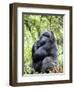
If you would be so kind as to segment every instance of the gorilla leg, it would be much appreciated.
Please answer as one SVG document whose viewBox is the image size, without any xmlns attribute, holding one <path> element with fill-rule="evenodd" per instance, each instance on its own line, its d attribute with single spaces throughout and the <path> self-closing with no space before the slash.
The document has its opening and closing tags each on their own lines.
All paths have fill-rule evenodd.
<svg viewBox="0 0 74 90">
<path fill-rule="evenodd" d="M 55 59 L 54 61 L 52 57 L 47 57 L 43 59 L 42 64 L 41 72 L 44 73 L 49 73 L 49 70 L 51 70 L 56 66 Z"/>
</svg>

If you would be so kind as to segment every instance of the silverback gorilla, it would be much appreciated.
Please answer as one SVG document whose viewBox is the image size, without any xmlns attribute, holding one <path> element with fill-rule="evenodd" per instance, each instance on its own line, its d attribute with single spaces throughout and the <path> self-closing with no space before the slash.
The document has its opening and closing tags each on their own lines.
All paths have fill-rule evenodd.
<svg viewBox="0 0 74 90">
<path fill-rule="evenodd" d="M 49 69 L 55 67 L 57 64 L 57 49 L 54 35 L 52 31 L 45 31 L 44 34 L 43 32 L 39 38 L 39 40 L 37 40 L 34 44 L 32 48 L 32 56 L 33 62 L 32 60 L 32 65 L 35 71 L 35 72 L 42 73 L 49 73 L 48 70 Z"/>
</svg>

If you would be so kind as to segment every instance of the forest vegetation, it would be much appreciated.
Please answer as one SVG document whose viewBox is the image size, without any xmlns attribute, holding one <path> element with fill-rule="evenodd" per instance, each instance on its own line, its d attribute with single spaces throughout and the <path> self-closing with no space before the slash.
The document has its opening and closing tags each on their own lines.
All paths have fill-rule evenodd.
<svg viewBox="0 0 74 90">
<path fill-rule="evenodd" d="M 24 73 L 27 74 L 31 74 L 32 68 L 33 70 L 32 65 L 32 47 L 34 43 L 35 41 L 36 43 L 36 39 L 37 41 L 42 32 L 44 32 L 44 30 L 53 31 L 55 38 L 58 50 L 58 67 L 61 67 L 63 70 L 63 31 L 64 33 L 63 28 L 63 15 L 38 15 L 28 14 L 24 14 L 23 18 L 24 22 Z"/>
</svg>

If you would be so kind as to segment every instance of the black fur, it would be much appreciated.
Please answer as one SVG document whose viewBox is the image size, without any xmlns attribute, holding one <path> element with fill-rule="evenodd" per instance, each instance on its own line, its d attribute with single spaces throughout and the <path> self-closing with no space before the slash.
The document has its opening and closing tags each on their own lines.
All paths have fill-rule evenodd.
<svg viewBox="0 0 74 90">
<path fill-rule="evenodd" d="M 39 72 L 44 72 L 42 73 L 47 72 L 48 67 L 49 69 L 50 67 L 56 65 L 57 63 L 57 48 L 55 43 L 55 39 L 54 35 L 52 31 L 47 31 L 42 34 L 37 42 L 35 42 L 32 48 L 32 53 L 33 65 L 33 69 L 34 67 L 35 71 L 41 73 Z M 54 65 L 52 65 L 51 61 L 50 63 L 51 59 L 52 57 L 52 60 L 54 64 Z"/>
</svg>

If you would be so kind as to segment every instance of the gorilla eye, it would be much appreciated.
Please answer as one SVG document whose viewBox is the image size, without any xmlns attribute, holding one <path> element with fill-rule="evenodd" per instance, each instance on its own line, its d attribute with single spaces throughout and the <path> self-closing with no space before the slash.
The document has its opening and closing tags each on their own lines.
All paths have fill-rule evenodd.
<svg viewBox="0 0 74 90">
<path fill-rule="evenodd" d="M 46 37 L 50 38 L 50 36 L 48 34 Z"/>
<path fill-rule="evenodd" d="M 51 34 L 47 32 L 42 35 L 48 38 L 50 38 L 50 36 Z"/>
</svg>

